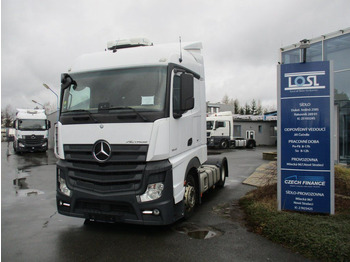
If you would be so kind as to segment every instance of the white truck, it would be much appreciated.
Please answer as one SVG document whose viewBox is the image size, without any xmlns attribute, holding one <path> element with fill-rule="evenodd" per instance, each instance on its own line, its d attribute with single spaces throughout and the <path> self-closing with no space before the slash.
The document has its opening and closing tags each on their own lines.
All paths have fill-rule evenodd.
<svg viewBox="0 0 350 262">
<path fill-rule="evenodd" d="M 184 44 L 182 47 L 178 44 L 153 45 L 149 40 L 143 38 L 108 42 L 106 52 L 89 54 L 79 57 L 69 70 L 61 76 L 61 108 L 55 136 L 55 154 L 59 159 L 57 163 L 57 209 L 60 214 L 84 218 L 86 222 L 92 221 L 119 222 L 153 225 L 163 225 L 170 224 L 181 218 L 190 216 L 201 201 L 202 194 L 212 187 L 223 187 L 228 173 L 228 163 L 226 158 L 207 159 L 207 152 L 205 128 L 206 118 L 205 84 L 203 58 L 201 54 L 202 44 L 198 42 Z"/>
<path fill-rule="evenodd" d="M 232 112 L 227 111 L 225 112 L 221 112 L 215 113 L 211 115 L 206 118 L 207 126 L 207 143 L 208 147 L 219 147 L 225 149 L 235 147 L 242 147 L 251 148 L 256 147 L 255 134 L 255 130 L 246 130 L 246 138 L 234 136 L 234 124 Z"/>
<path fill-rule="evenodd" d="M 13 126 L 15 130 L 14 137 L 13 146 L 15 153 L 30 152 L 43 152 L 47 151 L 48 147 L 48 143 L 49 131 L 51 125 L 43 109 L 17 109 L 16 116 Z"/>
</svg>

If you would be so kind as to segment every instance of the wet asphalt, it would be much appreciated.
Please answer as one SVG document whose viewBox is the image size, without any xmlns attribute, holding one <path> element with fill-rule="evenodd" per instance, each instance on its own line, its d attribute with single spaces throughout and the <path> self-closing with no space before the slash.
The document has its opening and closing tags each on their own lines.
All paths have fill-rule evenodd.
<svg viewBox="0 0 350 262">
<path fill-rule="evenodd" d="M 159 227 L 121 224 L 112 224 L 96 223 L 84 225 L 84 219 L 62 216 L 56 212 L 55 191 L 55 156 L 51 150 L 44 153 L 29 153 L 21 155 L 14 155 L 12 143 L 1 142 L 1 255 L 2 261 L 307 261 L 306 259 L 260 236 L 248 231 L 244 225 L 243 215 L 237 204 L 238 199 L 254 188 L 241 183 L 259 166 L 268 161 L 262 160 L 262 152 L 277 149 L 262 147 L 250 150 L 246 149 L 238 149 L 228 150 L 222 153 L 229 160 L 229 176 L 223 189 L 215 189 L 204 195 L 202 199 L 202 205 L 198 207 L 194 215 L 189 220 L 181 220 L 172 225 Z"/>
</svg>

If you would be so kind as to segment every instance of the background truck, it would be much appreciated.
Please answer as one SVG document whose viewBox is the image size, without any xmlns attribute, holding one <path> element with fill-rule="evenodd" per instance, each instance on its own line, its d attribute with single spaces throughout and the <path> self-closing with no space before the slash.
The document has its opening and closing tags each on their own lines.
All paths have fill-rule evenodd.
<svg viewBox="0 0 350 262">
<path fill-rule="evenodd" d="M 24 152 L 34 152 L 36 151 L 43 152 L 47 151 L 48 147 L 48 140 L 50 124 L 45 113 L 45 110 L 35 109 L 17 109 L 16 116 L 13 126 L 15 130 L 14 135 L 14 139 L 13 146 L 15 153 Z"/>
<path fill-rule="evenodd" d="M 255 134 L 255 130 L 246 130 L 246 138 L 240 137 L 234 137 L 234 124 L 232 112 L 228 111 L 226 112 L 222 112 L 216 113 L 211 115 L 206 118 L 207 126 L 207 143 L 208 147 L 219 147 L 225 149 L 231 147 L 244 147 L 251 148 L 256 147 Z"/>
<path fill-rule="evenodd" d="M 214 186 L 223 187 L 228 173 L 228 164 L 226 158 L 207 159 L 207 151 L 205 130 L 206 116 L 205 84 L 203 58 L 201 54 L 202 44 L 198 42 L 182 44 L 153 45 L 148 39 L 132 39 L 108 42 L 106 51 L 82 56 L 78 58 L 69 71 L 61 75 L 61 103 L 59 119 L 56 128 L 56 139 L 55 154 L 59 159 L 57 163 L 57 209 L 60 214 L 84 218 L 88 221 L 122 222 L 139 224 L 158 225 L 170 224 L 181 218 L 190 216 L 201 201 L 202 194 Z"/>
</svg>

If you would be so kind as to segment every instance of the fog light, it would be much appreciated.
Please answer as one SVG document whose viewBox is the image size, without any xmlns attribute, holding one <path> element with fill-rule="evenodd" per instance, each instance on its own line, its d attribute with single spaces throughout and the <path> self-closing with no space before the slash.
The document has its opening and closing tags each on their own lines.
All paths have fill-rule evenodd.
<svg viewBox="0 0 350 262">
<path fill-rule="evenodd" d="M 149 184 L 147 187 L 147 188 L 146 192 L 142 195 L 140 197 L 141 202 L 146 202 L 150 201 L 155 200 L 161 197 L 163 189 L 164 189 L 164 184 L 162 183 L 156 183 L 152 184 Z"/>
<path fill-rule="evenodd" d="M 69 188 L 67 187 L 65 179 L 63 179 L 58 173 L 58 178 L 59 190 L 64 194 L 70 197 L 71 196 L 71 192 Z"/>
</svg>

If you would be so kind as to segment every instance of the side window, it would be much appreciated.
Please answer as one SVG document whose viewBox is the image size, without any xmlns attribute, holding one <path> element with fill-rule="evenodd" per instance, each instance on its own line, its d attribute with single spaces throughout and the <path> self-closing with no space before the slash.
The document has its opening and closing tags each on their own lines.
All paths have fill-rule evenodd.
<svg viewBox="0 0 350 262">
<path fill-rule="evenodd" d="M 78 88 L 72 86 L 70 87 L 69 88 L 69 92 L 65 92 L 64 96 L 63 105 L 63 111 L 67 110 L 84 109 L 88 109 L 90 104 L 90 87 Z"/>
<path fill-rule="evenodd" d="M 226 127 L 226 122 L 221 121 L 217 121 L 216 124 L 216 128 L 221 128 Z"/>
</svg>

